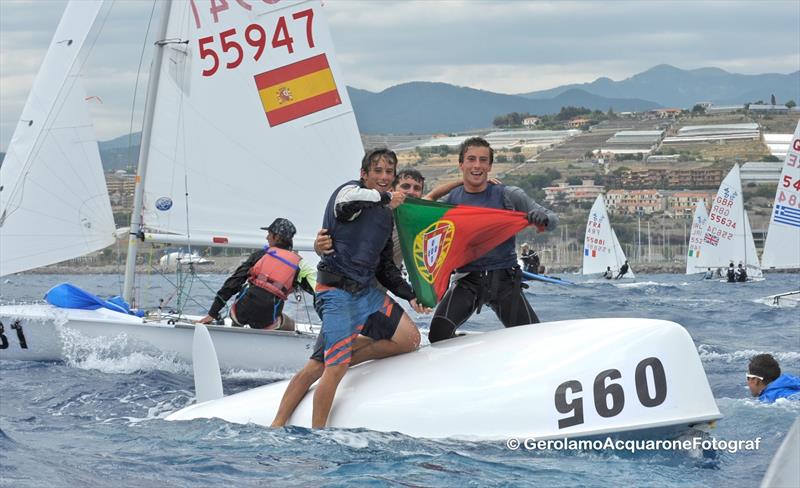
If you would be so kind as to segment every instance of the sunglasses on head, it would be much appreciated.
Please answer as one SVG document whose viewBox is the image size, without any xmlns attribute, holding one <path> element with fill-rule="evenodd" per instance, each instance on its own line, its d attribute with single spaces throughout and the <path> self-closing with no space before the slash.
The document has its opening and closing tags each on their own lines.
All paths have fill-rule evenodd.
<svg viewBox="0 0 800 488">
<path fill-rule="evenodd" d="M 762 381 L 765 379 L 762 377 L 757 375 L 749 374 L 750 373 L 746 374 L 746 378 L 747 380 L 752 379 L 757 379 Z"/>
</svg>

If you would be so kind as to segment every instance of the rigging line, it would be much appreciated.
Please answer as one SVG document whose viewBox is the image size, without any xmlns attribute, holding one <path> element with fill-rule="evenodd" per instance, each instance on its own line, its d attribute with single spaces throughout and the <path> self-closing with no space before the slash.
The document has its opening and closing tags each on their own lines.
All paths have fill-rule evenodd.
<svg viewBox="0 0 800 488">
<path fill-rule="evenodd" d="M 178 284 L 172 281 L 164 271 L 158 268 L 151 262 L 149 265 L 152 271 L 157 275 L 161 277 L 170 285 L 176 290 L 180 288 Z M 199 307 L 204 307 L 204 305 L 197 300 L 189 296 L 189 300 Z M 199 281 L 207 286 L 210 291 L 211 289 L 203 280 L 198 278 Z"/>
<path fill-rule="evenodd" d="M 136 101 L 141 72 L 147 44 L 147 39 L 149 36 L 152 23 L 155 13 L 156 1 L 154 0 L 142 43 L 139 62 L 137 69 L 136 78 L 134 86 L 133 99 L 131 105 L 131 112 L 129 128 L 128 143 L 128 169 L 132 169 L 133 132 L 133 128 L 135 115 Z"/>
</svg>

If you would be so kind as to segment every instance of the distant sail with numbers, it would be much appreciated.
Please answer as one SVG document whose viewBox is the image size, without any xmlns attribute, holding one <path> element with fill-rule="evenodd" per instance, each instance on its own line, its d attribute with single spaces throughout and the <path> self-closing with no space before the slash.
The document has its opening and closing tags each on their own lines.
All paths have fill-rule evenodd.
<svg viewBox="0 0 800 488">
<path fill-rule="evenodd" d="M 761 277 L 762 273 L 757 254 L 749 219 L 745 210 L 741 185 L 739 165 L 735 164 L 728 174 L 723 180 L 715 197 L 711 204 L 711 208 L 700 249 L 700 256 L 696 265 L 702 268 L 727 268 L 731 262 L 736 266 L 741 263 L 746 269 L 748 277 L 753 278 Z"/>
<path fill-rule="evenodd" d="M 791 142 L 787 151 L 777 189 L 763 254 L 762 259 L 762 266 L 766 268 L 787 269 L 800 268 L 800 122 L 798 123 Z"/>
<path fill-rule="evenodd" d="M 693 274 L 707 271 L 705 267 L 699 266 L 700 260 L 702 243 L 703 237 L 707 223 L 708 217 L 704 199 L 695 201 L 695 210 L 693 216 L 687 251 L 686 274 Z"/>
<path fill-rule="evenodd" d="M 605 273 L 609 267 L 615 274 L 627 260 L 616 234 L 611 226 L 602 195 L 598 195 L 590 211 L 585 234 L 584 245 L 583 266 L 582 271 L 584 275 Z M 623 278 L 635 278 L 634 273 L 629 263 L 629 269 Z"/>
</svg>

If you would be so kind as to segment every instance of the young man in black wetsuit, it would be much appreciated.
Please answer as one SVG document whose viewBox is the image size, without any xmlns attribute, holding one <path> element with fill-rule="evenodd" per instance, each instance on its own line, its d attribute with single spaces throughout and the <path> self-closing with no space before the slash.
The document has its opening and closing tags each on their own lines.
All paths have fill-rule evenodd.
<svg viewBox="0 0 800 488">
<path fill-rule="evenodd" d="M 539 322 L 538 317 L 522 292 L 521 281 L 521 271 L 517 263 L 515 238 L 512 237 L 482 257 L 456 270 L 457 277 L 437 307 L 430 325 L 429 339 L 431 343 L 453 337 L 457 328 L 485 304 L 490 307 L 505 326 L 509 327 Z M 475 136 L 462 142 L 459 157 L 459 166 L 462 173 L 463 185 L 452 190 L 443 201 L 450 203 L 522 211 L 526 212 L 530 223 L 551 231 L 557 226 L 558 218 L 553 212 L 541 206 L 528 197 L 520 188 L 488 183 L 493 161 L 493 151 L 488 142 Z"/>
</svg>

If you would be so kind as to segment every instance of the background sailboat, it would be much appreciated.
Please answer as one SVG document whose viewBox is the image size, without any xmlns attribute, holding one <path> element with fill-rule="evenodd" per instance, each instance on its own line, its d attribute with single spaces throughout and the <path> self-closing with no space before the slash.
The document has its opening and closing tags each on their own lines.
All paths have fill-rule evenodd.
<svg viewBox="0 0 800 488">
<path fill-rule="evenodd" d="M 627 259 L 616 235 L 610 223 L 602 194 L 598 196 L 590 211 L 586 229 L 584 244 L 583 266 L 582 271 L 584 275 L 604 273 L 609 266 L 616 274 Z M 629 269 L 624 278 L 635 278 L 629 262 Z"/>
<path fill-rule="evenodd" d="M 686 274 L 693 274 L 707 271 L 707 268 L 700 267 L 700 256 L 703 238 L 707 223 L 708 216 L 704 200 L 698 200 L 695 204 L 695 210 L 693 216 L 692 225 L 688 244 L 686 268 Z"/>
<path fill-rule="evenodd" d="M 761 278 L 762 274 L 748 217 L 744 208 L 739 167 L 736 163 L 723 180 L 713 201 L 703 236 L 698 264 L 702 268 L 727 268 L 732 261 L 736 267 L 740 263 L 745 267 L 749 278 Z"/>
<path fill-rule="evenodd" d="M 135 260 L 135 243 L 141 238 L 184 245 L 259 247 L 265 244 L 263 227 L 276 217 L 292 219 L 297 229 L 295 247 L 310 249 L 329 195 L 338 182 L 357 175 L 363 151 L 355 119 L 335 57 L 320 1 L 291 1 L 279 3 L 232 3 L 218 9 L 194 8 L 195 2 L 161 2 L 162 16 L 148 96 L 137 187 L 129 261 Z M 22 117 L 34 123 L 21 122 L 2 168 L 2 274 L 9 274 L 71 258 L 113 243 L 114 228 L 96 144 L 78 83 L 90 33 L 103 2 L 72 1 L 67 7 Z M 152 322 L 106 310 L 76 310 L 39 305 L 0 307 L 0 320 L 24 329 L 27 345 L 2 349 L 0 357 L 12 359 L 61 359 L 60 335 L 66 328 L 91 337 L 113 338 L 123 334 L 139 347 L 191 358 L 191 327 L 156 317 Z M 295 368 L 304 363 L 315 335 L 210 327 L 223 368 Z M 76 198 L 70 206 L 58 200 L 67 192 Z M 63 222 L 71 234 L 49 222 Z M 71 184 L 66 192 L 58 181 Z"/>
<path fill-rule="evenodd" d="M 800 268 L 800 123 L 798 123 L 787 152 L 777 189 L 763 254 L 762 259 L 762 267 L 770 269 L 793 269 Z"/>
<path fill-rule="evenodd" d="M 0 276 L 11 274 L 81 256 L 108 246 L 115 241 L 115 227 L 93 125 L 90 120 L 80 73 L 83 62 L 82 49 L 102 5 L 100 1 L 72 2 L 65 11 L 32 87 L 0 170 Z"/>
</svg>

